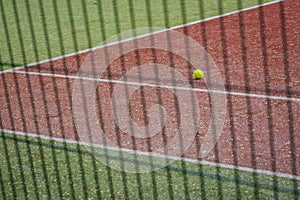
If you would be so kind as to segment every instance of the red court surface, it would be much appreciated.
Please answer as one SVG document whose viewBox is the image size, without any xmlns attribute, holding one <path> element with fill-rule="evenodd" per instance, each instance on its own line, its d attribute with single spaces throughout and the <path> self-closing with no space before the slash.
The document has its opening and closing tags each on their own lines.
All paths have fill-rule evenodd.
<svg viewBox="0 0 300 200">
<path fill-rule="evenodd" d="M 288 0 L 249 10 L 181 27 L 176 30 L 183 32 L 207 48 L 208 52 L 222 73 L 227 91 L 239 93 L 227 95 L 228 105 L 227 116 L 222 134 L 215 149 L 204 160 L 225 164 L 234 165 L 296 175 L 300 176 L 300 66 L 300 43 L 299 39 L 300 27 L 300 2 L 296 0 Z M 72 115 L 72 90 L 78 68 L 88 54 L 87 52 L 46 62 L 14 72 L 7 72 L 0 75 L 0 112 L 2 129 L 18 131 L 74 140 L 78 139 Z M 168 118 L 166 125 L 167 140 L 173 137 L 172 130 L 178 128 L 176 106 L 176 99 L 168 89 L 144 86 L 142 98 L 140 92 L 135 92 L 131 97 L 132 118 L 138 123 L 145 124 L 144 112 L 149 110 L 150 106 L 160 102 L 168 112 Z M 208 128 L 210 118 L 209 93 L 197 91 L 196 95 L 200 104 L 200 128 L 195 140 L 185 153 L 185 157 L 197 160 L 199 153 L 199 147 Z M 117 128 L 111 113 L 111 106 L 110 101 L 101 101 L 99 117 L 103 128 L 108 137 L 118 145 L 116 137 Z M 123 56 L 123 65 L 119 58 L 111 66 L 111 71 L 106 73 L 102 79 L 118 80 L 125 71 L 138 64 L 134 53 L 129 53 Z M 163 144 L 161 133 L 149 139 L 136 139 L 136 145 L 132 148 L 132 138 L 120 130 L 121 147 L 124 148 L 148 151 L 147 142 L 151 142 L 153 146 Z M 191 68 L 182 58 L 174 56 L 172 66 L 184 75 L 191 83 L 194 88 L 206 89 L 204 81 L 191 79 Z M 99 82 L 98 87 L 100 99 L 109 99 L 115 83 Z M 154 59 L 150 49 L 139 50 L 140 56 L 139 65 Z M 157 50 L 155 54 L 157 63 L 170 65 L 168 53 Z M 145 99 L 146 105 L 142 106 L 141 98 Z M 62 75 L 54 78 L 53 74 Z M 247 93 L 256 94 L 250 97 Z M 268 85 L 269 91 L 264 90 Z M 287 88 L 290 94 L 287 96 Z"/>
</svg>

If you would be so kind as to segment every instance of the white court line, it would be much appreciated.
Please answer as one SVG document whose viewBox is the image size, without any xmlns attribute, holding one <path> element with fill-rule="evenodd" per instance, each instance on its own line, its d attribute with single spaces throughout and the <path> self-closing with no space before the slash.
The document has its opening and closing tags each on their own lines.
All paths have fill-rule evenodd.
<svg viewBox="0 0 300 200">
<path fill-rule="evenodd" d="M 152 87 L 171 89 L 182 90 L 199 92 L 212 93 L 222 94 L 227 95 L 242 96 L 246 97 L 259 98 L 277 100 L 300 102 L 300 98 L 293 98 L 281 96 L 273 96 L 269 95 L 255 94 L 236 92 L 232 92 L 217 90 L 202 89 L 200 88 L 179 87 L 170 85 L 162 85 L 146 83 L 138 82 L 134 82 L 117 80 L 101 79 L 86 77 L 75 76 L 58 74 L 44 73 L 35 72 L 21 71 L 15 71 L 14 73 L 26 74 L 31 75 L 36 75 L 50 77 L 60 78 L 79 79 L 83 80 L 94 81 L 110 83 L 115 83 L 129 85 Z"/>
<path fill-rule="evenodd" d="M 284 0 L 275 0 L 270 2 L 258 5 L 243 9 L 237 10 L 227 13 L 203 19 L 188 23 L 176 26 L 170 28 L 166 28 L 158 31 L 156 31 L 131 38 L 126 39 L 105 44 L 92 48 L 90 48 L 76 52 L 71 53 L 60 56 L 55 57 L 36 62 L 26 65 L 17 67 L 12 69 L 8 69 L 3 71 L 0 71 L 0 75 L 1 74 L 14 71 L 23 69 L 24 68 L 28 68 L 36 65 L 54 61 L 76 55 L 89 52 L 90 51 L 102 48 L 111 46 L 130 41 L 150 36 L 171 30 L 173 30 L 200 23 L 206 22 L 224 17 L 225 17 L 243 12 L 263 7 L 277 3 L 282 2 L 284 2 Z"/>
<path fill-rule="evenodd" d="M 88 143 L 86 142 L 82 142 L 74 140 L 59 138 L 41 135 L 33 133 L 28 133 L 17 131 L 8 130 L 4 129 L 0 129 L 0 132 L 3 132 L 22 136 L 38 138 L 55 141 L 57 142 L 61 142 L 69 144 L 77 144 L 89 147 L 91 146 L 114 151 L 120 151 L 128 153 L 140 155 L 151 156 L 164 159 L 168 159 L 178 161 L 184 161 L 190 163 L 205 165 L 215 167 L 219 167 L 227 169 L 233 169 L 247 172 L 252 173 L 256 173 L 265 175 L 274 176 L 285 178 L 299 180 L 300 182 L 300 176 L 290 174 L 275 172 L 267 170 L 256 169 L 231 165 L 212 162 L 200 160 L 191 159 L 187 158 L 170 156 L 165 155 L 156 153 L 146 152 L 135 150 L 110 146 L 106 146 L 102 145 Z"/>
<path fill-rule="evenodd" d="M 177 29 L 187 26 L 205 22 L 216 19 L 247 11 L 258 8 L 284 1 L 285 0 L 276 0 L 271 2 L 247 8 L 230 12 L 225 14 L 212 17 L 173 27 L 150 33 L 137 37 L 102 45 L 94 48 L 87 49 L 56 57 L 36 62 L 26 65 L 2 71 L 0 71 L 0 74 L 11 72 L 24 73 L 26 72 L 18 71 L 26 67 L 27 68 L 40 64 L 65 58 L 79 54 L 86 53 L 95 49 L 103 48 L 106 46 L 111 46 L 123 42 L 130 41 L 136 39 L 141 38 L 160 33 L 165 31 Z M 292 179 L 300 180 L 300 176 L 269 171 L 236 166 L 232 165 L 219 164 L 217 163 L 176 157 L 168 157 L 169 159 L 180 160 L 192 163 L 196 163 L 205 165 L 223 167 L 221 168 L 235 169 L 248 172 L 275 176 Z M 281 100 L 285 100 L 299 102 L 300 99 L 296 98 L 279 97 L 275 96 L 271 96 L 256 94 L 249 94 L 236 92 L 214 91 L 209 91 L 204 89 L 190 88 L 182 88 L 178 87 L 175 89 L 185 89 L 197 91 L 202 92 L 219 92 L 225 94 L 229 94 L 241 96 L 246 96 L 260 98 L 267 98 Z M 89 144 L 72 140 L 68 140 L 59 138 L 55 138 L 31 133 L 26 133 L 17 131 L 13 131 L 4 129 L 0 129 L 0 131 L 13 134 L 26 136 L 33 137 L 39 137 L 43 139 L 53 140 L 59 142 L 64 142 L 72 144 L 79 144 L 88 146 Z M 103 147 L 103 148 L 122 151 L 130 153 L 134 153 L 142 155 L 146 155 L 146 153 L 144 152 L 121 148 L 111 147 Z M 83 78 L 76 76 L 70 76 L 50 74 L 42 74 L 49 76 L 65 78 Z M 118 81 L 113 81 L 102 79 L 96 79 L 92 81 L 114 82 L 121 83 Z M 158 85 L 145 83 L 146 86 L 157 87 L 164 87 Z M 139 84 L 140 86 L 144 85 L 141 83 L 129 82 L 125 84 Z M 155 155 L 159 157 L 166 158 L 166 155 Z M 170 86 L 163 86 L 166 88 L 174 89 L 174 87 Z M 36 75 L 32 72 L 29 74 Z M 35 74 L 38 75 L 42 75 L 39 73 Z"/>
</svg>

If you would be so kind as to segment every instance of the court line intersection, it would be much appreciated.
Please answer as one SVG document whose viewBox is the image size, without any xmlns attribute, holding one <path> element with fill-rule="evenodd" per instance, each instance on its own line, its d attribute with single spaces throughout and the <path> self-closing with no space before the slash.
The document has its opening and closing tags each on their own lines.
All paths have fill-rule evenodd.
<svg viewBox="0 0 300 200">
<path fill-rule="evenodd" d="M 199 23 L 206 22 L 211 20 L 220 18 L 250 10 L 285 1 L 283 0 L 276 0 L 271 2 L 235 11 L 231 12 L 221 15 L 208 18 L 177 26 L 176 26 L 158 31 L 133 38 L 102 45 L 94 48 L 87 49 L 80 51 L 52 58 L 7 70 L 1 71 L 0 74 L 11 73 L 9 72 L 24 74 L 45 76 L 58 78 L 62 78 L 81 79 L 95 81 L 115 83 L 144 86 L 165 88 L 172 89 L 192 90 L 198 92 L 213 92 L 221 94 L 228 95 L 244 96 L 256 98 L 267 98 L 275 100 L 282 100 L 287 101 L 300 102 L 300 98 L 292 98 L 280 96 L 274 96 L 258 94 L 243 93 L 237 92 L 231 92 L 214 90 L 214 91 L 205 89 L 195 88 L 187 88 L 153 84 L 146 83 L 132 82 L 127 82 L 115 80 L 101 79 L 94 79 L 86 77 L 82 77 L 65 75 L 45 73 L 31 72 L 26 71 L 26 69 L 36 65 L 54 61 L 68 57 L 84 53 L 87 53 L 93 50 L 113 45 L 132 40 L 141 38 L 160 33 L 165 31 L 172 30 Z M 166 158 L 174 160 L 182 161 L 186 161 L 186 162 L 220 167 L 228 169 L 234 169 L 248 172 L 261 174 L 280 177 L 298 180 L 300 180 L 300 176 L 263 170 L 237 166 L 217 163 L 205 161 L 201 161 L 193 159 L 169 156 L 153 153 L 150 155 L 162 158 Z M 28 133 L 17 131 L 2 129 L 0 131 L 12 134 L 29 137 L 38 137 L 42 139 L 51 140 L 59 142 L 63 142 L 73 144 L 78 144 L 86 146 L 91 146 L 91 144 L 74 140 L 71 140 L 46 136 L 32 133 Z M 96 146 L 110 150 L 116 150 L 125 152 L 130 153 L 142 155 L 149 156 L 150 153 L 122 148 L 99 145 Z M 25 71 L 18 71 L 24 69 L 25 67 Z"/>
</svg>

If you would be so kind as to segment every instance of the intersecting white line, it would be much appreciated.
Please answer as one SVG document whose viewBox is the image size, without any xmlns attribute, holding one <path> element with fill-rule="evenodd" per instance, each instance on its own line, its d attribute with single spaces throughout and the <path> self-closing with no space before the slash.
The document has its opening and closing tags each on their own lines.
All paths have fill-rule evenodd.
<svg viewBox="0 0 300 200">
<path fill-rule="evenodd" d="M 209 21 L 212 20 L 250 10 L 284 1 L 285 0 L 276 0 L 271 2 L 247 8 L 212 17 L 173 27 L 150 33 L 132 38 L 127 39 L 102 45 L 94 48 L 91 48 L 68 54 L 36 62 L 26 65 L 18 67 L 11 69 L 0 71 L 0 74 L 3 74 L 11 72 L 25 74 L 38 75 L 52 77 L 63 78 L 76 79 L 80 79 L 103 82 L 107 82 L 124 84 L 144 86 L 165 88 L 169 89 L 188 90 L 192 90 L 198 92 L 209 92 L 222 94 L 227 95 L 232 95 L 249 97 L 258 98 L 266 98 L 276 100 L 282 100 L 287 101 L 300 102 L 300 98 L 292 98 L 280 96 L 274 96 L 258 94 L 254 94 L 235 92 L 202 89 L 198 88 L 174 87 L 176 86 L 163 85 L 135 82 L 128 82 L 117 80 L 100 79 L 67 75 L 55 74 L 33 72 L 23 71 L 18 71 L 20 70 L 34 66 L 40 64 L 65 58 L 76 55 L 84 53 L 107 46 L 109 46 L 132 40 L 141 38 L 160 33 L 165 31 L 177 29 L 187 26 Z M 298 180 L 300 180 L 300 176 L 263 170 L 237 166 L 197 160 L 179 157 L 175 157 L 162 155 L 158 154 L 153 154 L 149 155 L 149 153 L 140 151 L 122 148 L 98 145 L 99 147 L 110 150 L 120 151 L 142 155 L 155 156 L 160 158 L 164 158 L 206 165 L 211 166 L 215 166 L 224 168 L 229 169 L 234 169 L 248 172 L 274 176 Z M 10 133 L 12 134 L 30 137 L 38 137 L 44 139 L 73 144 L 78 144 L 86 146 L 92 146 L 88 143 L 65 139 L 46 136 L 33 133 L 28 133 L 19 131 L 15 131 L 3 129 L 0 128 L 0 132 Z"/>
<path fill-rule="evenodd" d="M 188 26 L 201 23 L 206 22 L 220 18 L 225 17 L 247 11 L 274 4 L 281 2 L 284 2 L 284 0 L 275 0 L 270 2 L 254 6 L 247 8 L 237 10 L 219 15 L 203 19 L 188 23 L 156 31 L 145 34 L 138 36 L 122 40 L 109 43 L 105 43 L 102 45 L 96 47 L 90 48 L 75 52 L 64 55 L 46 59 L 41 61 L 36 62 L 21 66 L 6 70 L 0 71 L 0 75 L 1 74 L 14 71 L 24 69 L 22 68 L 27 68 L 32 67 L 36 65 L 54 61 L 72 56 L 89 52 L 98 49 L 130 41 L 146 37 L 152 36 L 156 34 L 157 34 L 171 30 L 174 30 L 182 28 Z"/>
</svg>

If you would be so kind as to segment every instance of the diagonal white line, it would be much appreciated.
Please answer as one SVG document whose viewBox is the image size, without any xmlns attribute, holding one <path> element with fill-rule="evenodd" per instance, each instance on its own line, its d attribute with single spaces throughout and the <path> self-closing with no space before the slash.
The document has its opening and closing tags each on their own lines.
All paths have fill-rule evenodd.
<svg viewBox="0 0 300 200">
<path fill-rule="evenodd" d="M 150 33 L 140 36 L 133 38 L 131 38 L 121 41 L 114 42 L 93 48 L 87 49 L 72 53 L 40 61 L 23 66 L 18 67 L 11 69 L 0 71 L 0 74 L 11 72 L 26 74 L 47 76 L 52 77 L 62 78 L 81 79 L 95 81 L 117 83 L 123 84 L 144 86 L 165 88 L 172 89 L 187 90 L 191 90 L 201 92 L 212 92 L 227 95 L 245 96 L 257 98 L 267 98 L 277 100 L 282 100 L 289 101 L 300 102 L 300 98 L 293 98 L 278 96 L 272 96 L 257 94 L 253 94 L 236 92 L 232 92 L 213 90 L 194 88 L 175 87 L 173 86 L 161 85 L 145 83 L 133 82 L 129 82 L 114 80 L 100 79 L 84 77 L 62 75 L 56 74 L 51 74 L 43 73 L 18 71 L 18 70 L 31 67 L 40 64 L 61 59 L 79 54 L 88 52 L 95 49 L 101 48 L 136 39 L 141 38 L 160 33 L 165 31 L 177 29 L 187 26 L 212 20 L 228 16 L 242 12 L 247 11 L 261 7 L 284 1 L 285 0 L 276 0 L 271 2 L 247 8 L 212 17 L 173 27 Z M 212 162 L 195 160 L 191 159 L 176 157 L 172 157 L 168 156 L 168 159 L 180 160 L 192 163 L 196 163 L 205 165 L 223 167 L 221 168 L 235 169 L 248 172 L 268 175 L 292 179 L 300 180 L 300 176 L 263 170 L 249 168 L 245 167 L 241 167 L 232 165 L 221 164 Z M 1 132 L 4 132 L 19 135 L 31 137 L 39 137 L 43 139 L 51 140 L 59 142 L 64 142 L 72 144 L 78 144 L 87 146 L 91 146 L 91 144 L 80 142 L 73 140 L 69 140 L 65 139 L 39 135 L 39 134 L 28 133 L 3 129 L 0 129 Z M 110 150 L 116 150 L 123 151 L 129 153 L 133 153 L 141 155 L 149 155 L 149 153 L 127 149 L 114 147 L 100 146 L 103 148 Z M 156 157 L 166 158 L 166 155 L 158 155 L 152 154 L 152 156 L 158 156 Z"/>
<path fill-rule="evenodd" d="M 225 17 L 247 11 L 251 10 L 270 5 L 281 2 L 284 2 L 284 0 L 275 0 L 270 2 L 254 6 L 247 8 L 237 10 L 227 13 L 203 19 L 188 23 L 176 26 L 169 28 L 167 28 L 142 35 L 118 41 L 105 44 L 92 48 L 85 49 L 80 51 L 71 53 L 64 55 L 46 59 L 41 61 L 36 62 L 26 65 L 17 67 L 12 69 L 8 69 L 3 71 L 0 71 L 0 74 L 11 72 L 16 70 L 20 70 L 24 68 L 28 68 L 36 65 L 45 63 L 61 59 L 80 54 L 89 52 L 90 51 L 122 43 L 142 38 L 152 36 L 156 34 L 157 34 L 171 30 L 173 30 L 200 23 L 206 22 L 220 18 Z"/>
<path fill-rule="evenodd" d="M 115 147 L 111 146 L 97 145 L 85 142 L 81 142 L 79 141 L 53 137 L 41 135 L 33 133 L 28 133 L 19 131 L 15 131 L 3 129 L 0 128 L 0 132 L 3 132 L 17 135 L 29 137 L 38 138 L 55 141 L 57 142 L 61 142 L 69 144 L 77 144 L 85 146 L 90 147 L 90 146 L 97 147 L 113 151 L 121 151 L 127 153 L 140 155 L 147 156 L 157 157 L 158 158 L 174 160 L 179 161 L 184 161 L 189 163 L 200 164 L 215 167 L 219 167 L 227 169 L 233 169 L 252 173 L 256 173 L 265 175 L 274 176 L 285 178 L 299 180 L 300 182 L 300 176 L 290 174 L 275 172 L 267 170 L 255 169 L 246 167 L 242 167 L 233 165 L 223 164 L 212 162 L 200 160 L 186 158 L 180 157 L 169 156 L 156 153 L 145 152 L 123 148 Z"/>
<path fill-rule="evenodd" d="M 277 100 L 289 101 L 296 102 L 300 102 L 300 98 L 296 98 L 280 96 L 275 96 L 259 94 L 247 93 L 235 92 L 231 92 L 219 90 L 213 90 L 197 88 L 180 87 L 169 85 L 161 85 L 148 83 L 136 82 L 125 81 L 115 80 L 104 79 L 85 77 L 57 74 L 46 73 L 19 71 L 15 71 L 15 73 L 34 75 L 45 76 L 50 77 L 61 78 L 78 79 L 90 81 L 94 81 L 112 83 L 141 86 L 149 87 L 153 87 L 170 89 L 183 90 L 199 92 L 212 93 L 223 94 L 225 95 L 242 96 L 246 97 L 259 98 Z"/>
</svg>

